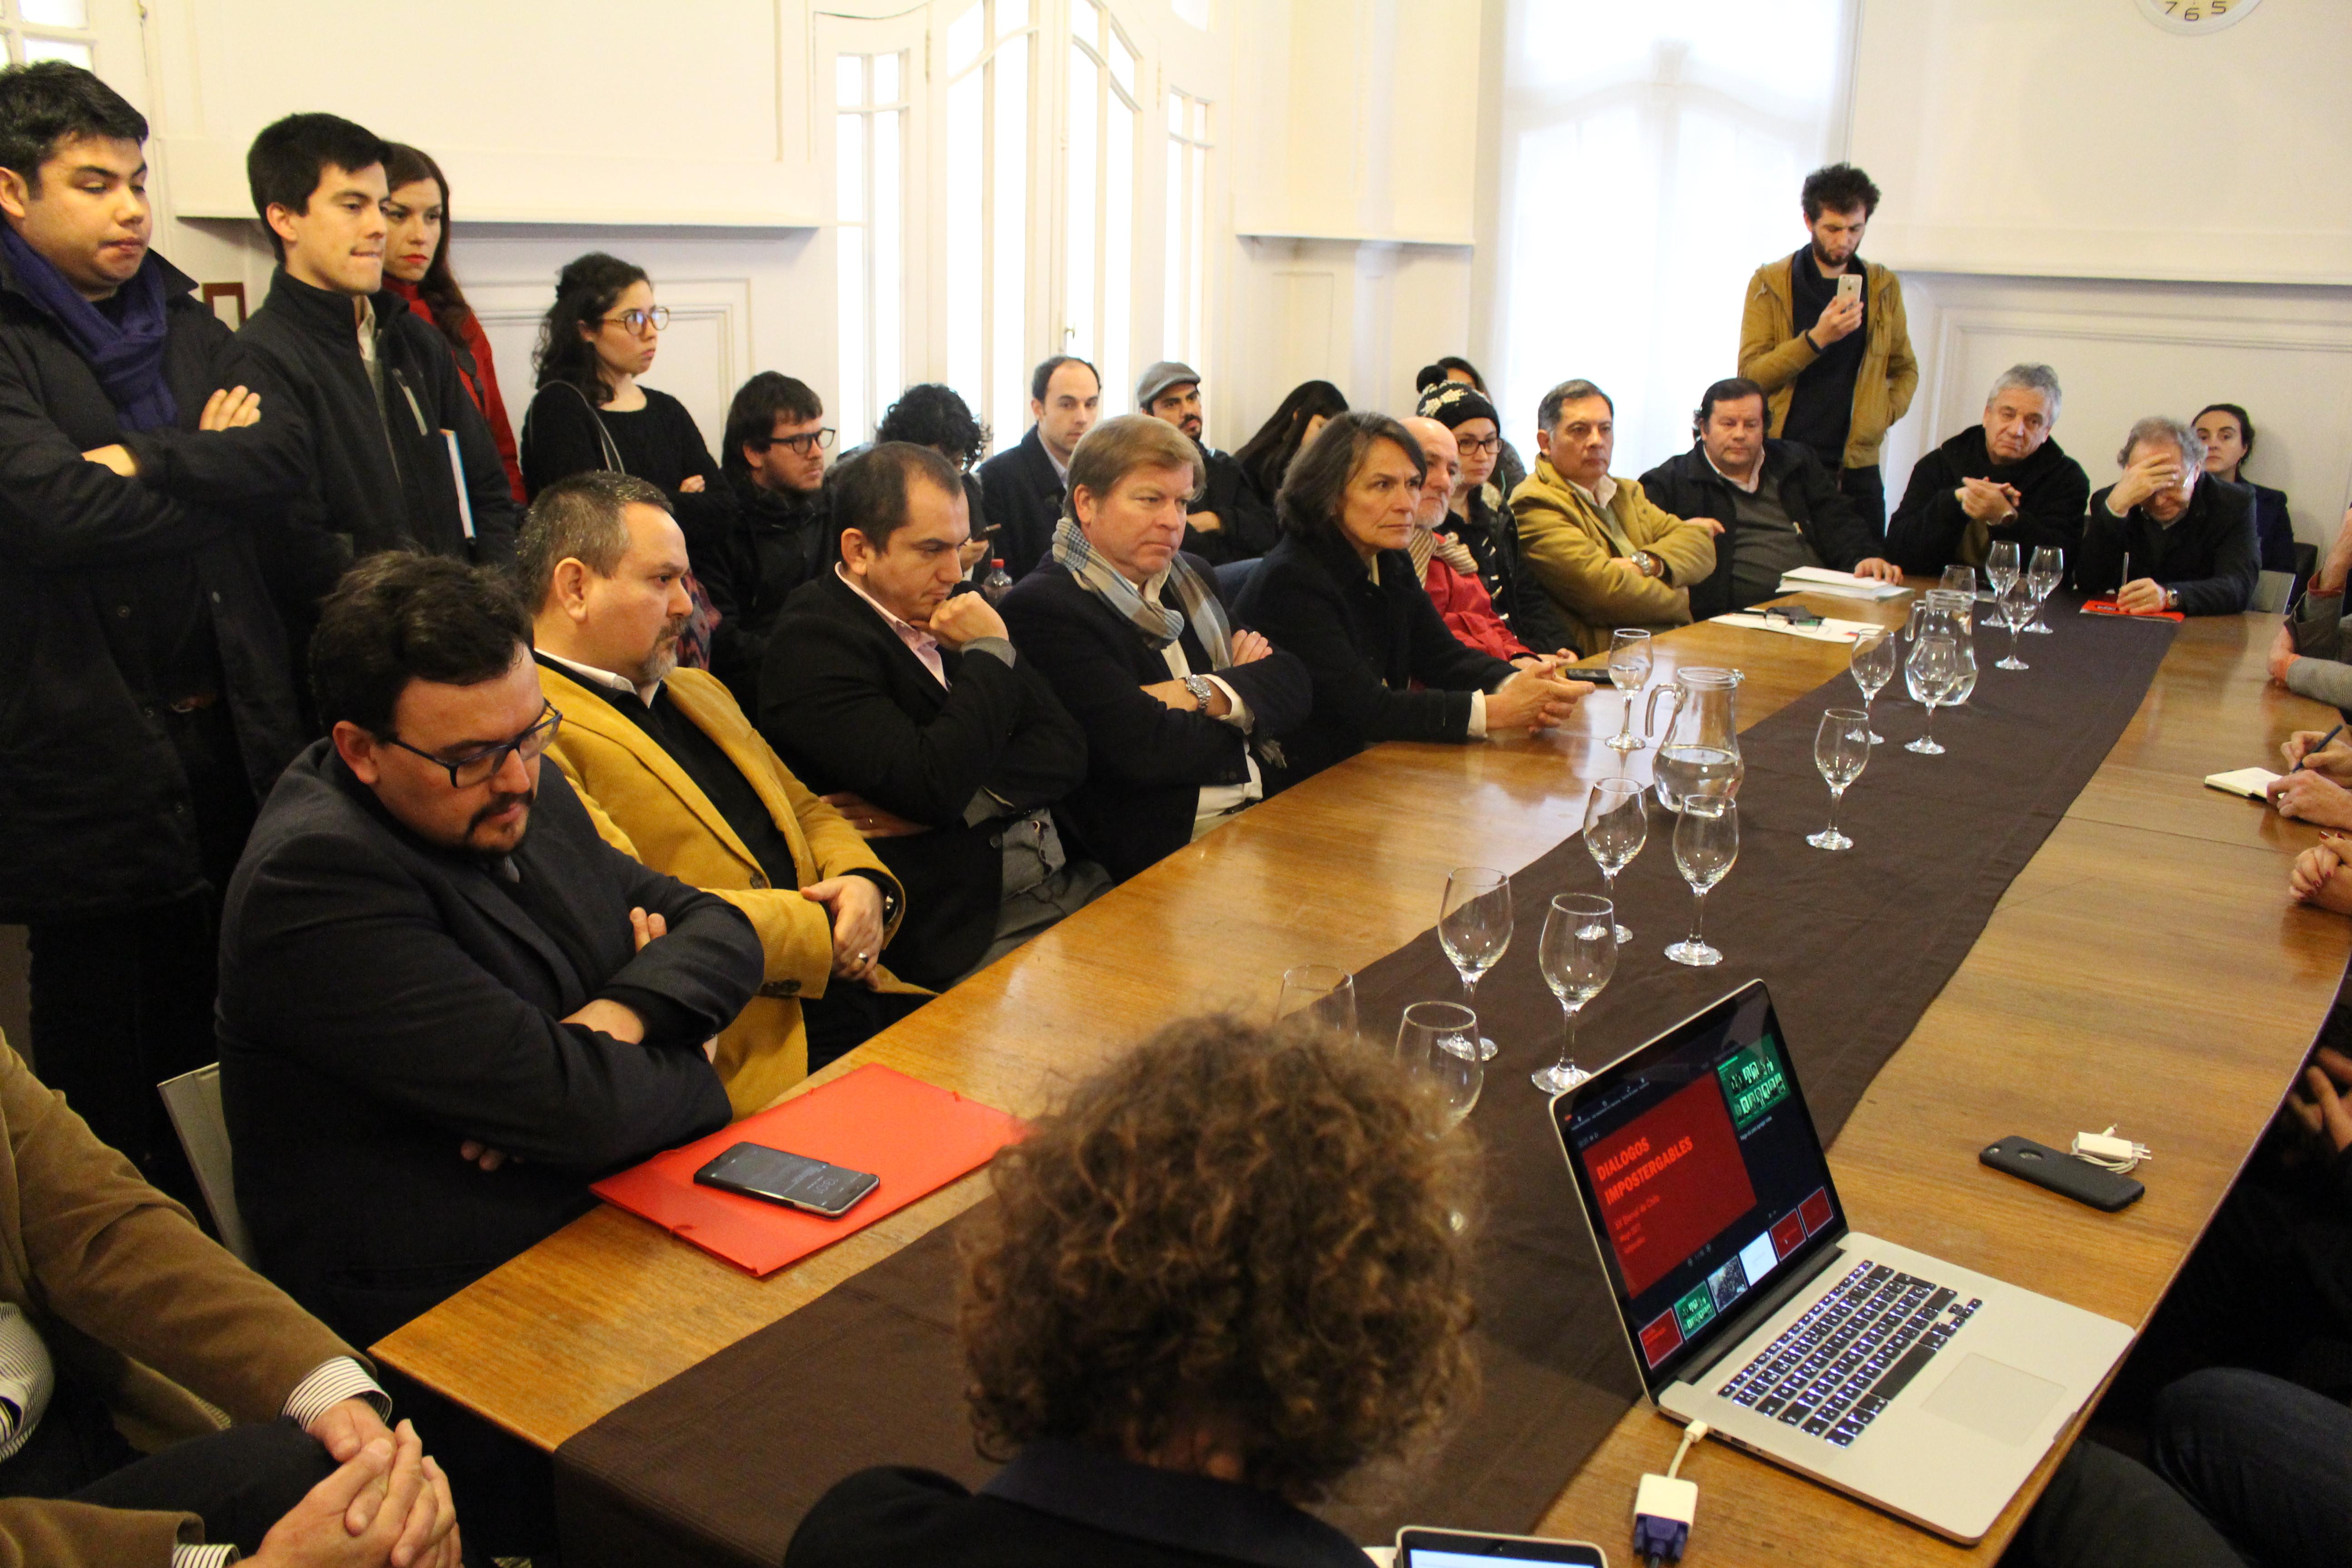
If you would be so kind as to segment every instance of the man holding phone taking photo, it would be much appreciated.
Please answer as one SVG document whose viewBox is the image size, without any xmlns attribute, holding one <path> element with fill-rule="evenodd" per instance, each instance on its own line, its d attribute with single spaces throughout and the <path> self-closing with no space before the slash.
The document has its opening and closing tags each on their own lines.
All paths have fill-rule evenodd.
<svg viewBox="0 0 2352 1568">
<path fill-rule="evenodd" d="M 1862 170 L 1839 163 L 1816 171 L 1804 181 L 1801 203 L 1810 241 L 1790 258 L 1767 262 L 1757 269 L 1748 284 L 1738 352 L 1738 374 L 1761 385 L 1769 399 L 1769 436 L 1807 446 L 1839 479 L 1840 487 L 1876 533 L 1885 530 L 1885 503 L 1878 455 L 1886 429 L 1906 414 L 1918 380 L 1897 279 L 1888 268 L 1861 259 L 1857 249 L 1881 193 Z"/>
</svg>

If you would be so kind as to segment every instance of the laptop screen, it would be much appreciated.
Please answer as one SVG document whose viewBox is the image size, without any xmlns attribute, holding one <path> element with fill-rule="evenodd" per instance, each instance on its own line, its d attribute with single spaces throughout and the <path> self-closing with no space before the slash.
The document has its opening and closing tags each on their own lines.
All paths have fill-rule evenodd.
<svg viewBox="0 0 2352 1568">
<path fill-rule="evenodd" d="M 1720 1338 L 1750 1292 L 1811 1260 L 1845 1233 L 1844 1216 L 1765 987 L 1756 981 L 1608 1068 L 1555 1106 L 1562 1140 L 1648 1386 L 1660 1388 Z"/>
</svg>

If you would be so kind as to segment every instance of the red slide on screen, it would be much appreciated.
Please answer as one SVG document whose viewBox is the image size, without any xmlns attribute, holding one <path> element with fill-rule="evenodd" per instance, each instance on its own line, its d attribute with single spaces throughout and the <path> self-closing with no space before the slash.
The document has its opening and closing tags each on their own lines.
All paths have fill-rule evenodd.
<svg viewBox="0 0 2352 1568">
<path fill-rule="evenodd" d="M 1721 1091 L 1711 1074 L 1696 1080 L 1648 1112 L 1582 1152 L 1587 1173 L 1601 1201 L 1602 1218 L 1629 1294 L 1639 1295 L 1755 1204 L 1754 1194 Z"/>
</svg>

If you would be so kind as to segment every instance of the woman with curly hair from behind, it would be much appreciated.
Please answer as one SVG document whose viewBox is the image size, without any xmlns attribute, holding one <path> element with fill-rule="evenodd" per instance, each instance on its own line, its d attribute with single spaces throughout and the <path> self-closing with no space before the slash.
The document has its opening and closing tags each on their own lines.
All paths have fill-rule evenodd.
<svg viewBox="0 0 2352 1568">
<path fill-rule="evenodd" d="M 996 1163 L 996 1205 L 967 1257 L 961 1324 L 971 1413 L 981 1452 L 1010 1463 L 976 1495 L 929 1470 L 881 1468 L 848 1477 L 808 1513 L 785 1557 L 787 1568 L 1011 1567 L 1202 1568 L 1240 1563 L 1363 1568 L 1360 1549 L 1302 1509 L 1370 1465 L 1418 1452 L 1469 1398 L 1476 1377 L 1466 1338 L 1473 1314 L 1466 1238 L 1454 1217 L 1470 1207 L 1474 1152 L 1428 1096 L 1381 1054 L 1337 1036 L 1219 1017 L 1176 1023 L 1086 1083 Z"/>
</svg>

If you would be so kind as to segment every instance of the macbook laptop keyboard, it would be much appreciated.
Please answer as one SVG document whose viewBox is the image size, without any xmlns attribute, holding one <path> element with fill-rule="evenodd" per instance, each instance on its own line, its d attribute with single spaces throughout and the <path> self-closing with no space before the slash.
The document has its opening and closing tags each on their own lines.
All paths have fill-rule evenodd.
<svg viewBox="0 0 2352 1568">
<path fill-rule="evenodd" d="M 1723 1397 L 1842 1447 L 1853 1442 L 1983 1304 L 1926 1279 L 1864 1260 L 1736 1374 L 1721 1390 Z"/>
</svg>

